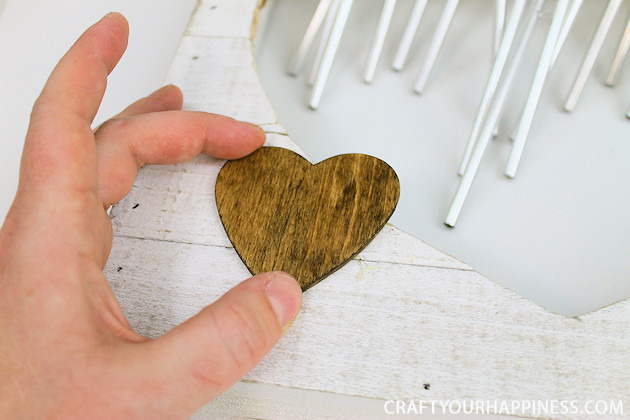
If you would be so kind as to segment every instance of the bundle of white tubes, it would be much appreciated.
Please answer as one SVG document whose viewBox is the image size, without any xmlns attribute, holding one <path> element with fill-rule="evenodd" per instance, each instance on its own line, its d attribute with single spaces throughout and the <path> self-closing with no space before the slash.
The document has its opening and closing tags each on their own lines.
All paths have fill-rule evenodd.
<svg viewBox="0 0 630 420">
<path fill-rule="evenodd" d="M 553 14 L 532 84 L 513 138 L 512 150 L 506 166 L 505 176 L 515 178 L 545 83 L 581 8 L 583 0 L 513 0 L 509 6 L 506 0 L 495 0 L 493 40 L 494 63 L 466 146 L 458 173 L 462 178 L 445 221 L 446 226 L 455 226 L 489 143 L 494 135 L 527 45 L 546 3 L 553 3 Z M 315 42 L 319 38 L 309 79 L 312 90 L 308 105 L 314 110 L 319 107 L 328 77 L 354 0 L 320 0 L 297 51 L 289 64 L 288 72 L 291 76 L 298 74 Z M 575 109 L 607 35 L 623 0 L 608 0 L 564 106 L 568 113 Z M 459 0 L 444 0 L 444 6 L 414 86 L 414 91 L 419 94 L 424 91 L 459 4 Z M 364 83 L 373 83 L 396 4 L 396 0 L 383 0 L 383 5 L 370 46 L 363 76 Z M 415 0 L 392 65 L 393 70 L 399 71 L 403 69 L 425 10 L 428 0 Z M 606 82 L 609 86 L 613 86 L 630 46 L 630 18 L 627 24 Z M 630 108 L 626 115 L 630 118 Z"/>
</svg>

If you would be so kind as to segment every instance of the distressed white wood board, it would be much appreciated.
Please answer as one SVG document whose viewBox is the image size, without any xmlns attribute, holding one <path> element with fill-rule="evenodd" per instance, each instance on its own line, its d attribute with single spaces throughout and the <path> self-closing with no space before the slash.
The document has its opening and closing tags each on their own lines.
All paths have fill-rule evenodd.
<svg viewBox="0 0 630 420">
<path fill-rule="evenodd" d="M 324 419 L 328 418 L 341 419 L 377 419 L 381 420 L 390 419 L 394 416 L 384 411 L 384 404 L 383 400 L 344 395 L 326 392 L 305 390 L 294 388 L 288 388 L 272 385 L 242 381 L 217 399 L 215 403 L 206 405 L 194 415 L 192 419 L 212 419 L 228 417 L 226 413 L 232 418 L 258 418 L 255 413 L 274 413 L 268 418 L 279 419 Z M 422 414 L 412 412 L 404 417 L 410 419 L 420 418 L 443 419 L 453 418 L 448 414 L 443 414 L 438 406 L 435 414 L 428 413 L 426 408 Z M 485 419 L 505 419 L 509 416 L 484 414 L 466 416 L 468 420 Z M 387 411 L 392 411 L 393 403 L 389 403 Z"/>
<path fill-rule="evenodd" d="M 388 399 L 478 400 L 623 400 L 626 411 L 630 410 L 630 299 L 579 317 L 567 318 L 550 312 L 491 281 L 455 259 L 389 225 L 354 260 L 304 294 L 304 307 L 289 332 L 262 362 L 245 377 L 245 382 L 197 413 L 202 418 L 230 417 L 285 418 L 293 413 L 269 402 L 269 389 L 282 389 L 300 400 L 306 391 L 330 395 L 331 405 L 310 411 L 293 411 L 296 417 L 352 418 L 352 414 L 338 409 L 348 401 L 364 401 L 374 417 L 383 415 L 382 403 Z M 214 202 L 214 183 L 223 161 L 200 156 L 187 164 L 142 168 L 130 194 L 112 210 L 114 245 L 105 272 L 132 325 L 141 333 L 155 338 L 193 315 L 249 275 L 223 231 Z M 181 87 L 186 97 L 185 108 L 221 113 L 262 125 L 269 132 L 267 144 L 299 150 L 279 124 L 257 77 L 250 38 L 258 6 L 255 0 L 200 1 L 166 80 Z M 354 418 L 366 418 L 366 412 L 359 410 Z M 277 401 L 290 400 L 284 392 Z"/>
</svg>

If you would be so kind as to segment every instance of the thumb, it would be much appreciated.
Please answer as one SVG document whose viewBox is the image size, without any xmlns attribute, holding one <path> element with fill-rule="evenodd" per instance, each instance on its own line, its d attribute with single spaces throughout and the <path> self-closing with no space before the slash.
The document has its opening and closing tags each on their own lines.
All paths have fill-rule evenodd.
<svg viewBox="0 0 630 420">
<path fill-rule="evenodd" d="M 156 382 L 164 385 L 163 389 L 168 395 L 163 401 L 169 401 L 170 410 L 178 407 L 185 411 L 190 410 L 190 414 L 225 391 L 244 376 L 263 358 L 289 327 L 301 306 L 301 288 L 294 278 L 284 272 L 271 272 L 255 276 L 237 285 L 216 302 L 204 309 L 198 314 L 159 339 L 144 344 L 155 347 L 149 351 L 148 369 Z"/>
</svg>

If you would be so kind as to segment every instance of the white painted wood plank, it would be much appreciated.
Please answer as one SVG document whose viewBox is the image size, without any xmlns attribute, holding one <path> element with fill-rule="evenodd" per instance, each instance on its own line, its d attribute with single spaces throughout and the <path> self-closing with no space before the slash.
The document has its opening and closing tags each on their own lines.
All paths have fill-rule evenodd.
<svg viewBox="0 0 630 420">
<path fill-rule="evenodd" d="M 253 31 L 252 25 L 255 20 L 258 0 L 200 0 L 186 32 L 186 36 L 211 37 L 219 37 L 242 38 L 248 40 L 252 37 Z"/>
<path fill-rule="evenodd" d="M 272 123 L 270 124 L 260 124 L 263 129 L 264 129 L 266 133 L 271 133 L 288 135 L 287 134 L 286 130 L 281 124 L 277 123 Z"/>
<path fill-rule="evenodd" d="M 381 399 L 482 399 L 517 400 L 574 399 L 627 399 L 630 380 L 627 374 L 627 350 L 630 346 L 630 320 L 617 318 L 581 320 L 554 315 L 493 283 L 473 271 L 448 269 L 355 260 L 305 293 L 303 310 L 288 333 L 263 361 L 247 376 L 247 380 L 276 385 Z M 141 333 L 153 337 L 159 336 L 197 312 L 249 274 L 232 248 L 117 237 L 105 272 L 132 325 Z"/>
<path fill-rule="evenodd" d="M 395 263 L 433 267 L 439 267 L 466 270 L 473 270 L 470 266 L 450 256 L 439 251 L 416 238 L 404 232 L 389 223 L 384 227 L 382 232 L 356 257 L 361 260 L 390 262 Z"/>
<path fill-rule="evenodd" d="M 207 405 L 194 415 L 192 419 L 209 419 L 226 418 L 226 413 L 230 413 L 230 418 L 306 419 L 362 420 L 366 419 L 381 420 L 396 418 L 415 419 L 443 419 L 453 417 L 441 413 L 441 409 L 438 405 L 435 415 L 428 413 L 426 409 L 423 414 L 409 414 L 393 415 L 385 412 L 386 400 L 373 399 L 323 392 L 283 387 L 266 384 L 247 382 L 240 382 L 212 403 Z M 505 419 L 510 417 L 498 415 L 472 415 L 465 417 L 469 420 L 486 419 Z M 393 411 L 391 402 L 388 406 L 388 411 Z"/>
<path fill-rule="evenodd" d="M 166 79 L 170 83 L 178 85 L 183 91 L 185 100 L 184 108 L 222 114 L 241 120 L 263 125 L 270 124 L 277 125 L 277 118 L 260 83 L 255 67 L 251 41 L 243 38 L 213 38 L 186 36 L 182 40 Z"/>
</svg>

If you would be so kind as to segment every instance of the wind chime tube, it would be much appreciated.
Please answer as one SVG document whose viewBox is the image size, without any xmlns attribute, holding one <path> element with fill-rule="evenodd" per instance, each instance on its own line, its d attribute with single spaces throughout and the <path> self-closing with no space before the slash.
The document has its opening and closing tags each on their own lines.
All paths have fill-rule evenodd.
<svg viewBox="0 0 630 420">
<path fill-rule="evenodd" d="M 583 0 L 571 0 L 566 15 L 559 33 L 555 48 L 553 53 L 549 71 L 552 70 L 559 55 L 563 47 L 567 37 L 574 23 L 576 17 L 583 3 Z M 510 139 L 514 140 L 516 137 L 518 129 L 518 123 L 511 129 Z"/>
<path fill-rule="evenodd" d="M 558 40 L 552 56 L 551 67 L 553 67 L 562 48 L 573 25 L 577 15 L 583 3 L 583 0 L 572 0 L 570 6 L 568 10 L 558 37 Z"/>
<path fill-rule="evenodd" d="M 321 65 L 322 59 L 326 49 L 339 8 L 341 0 L 333 0 L 327 12 L 321 32 L 318 46 L 313 63 L 313 65 L 308 80 L 308 86 L 312 87 L 314 84 Z"/>
<path fill-rule="evenodd" d="M 504 31 L 507 5 L 507 0 L 495 0 L 495 19 L 494 23 L 493 46 L 493 53 L 492 55 L 493 61 L 495 60 L 499 50 Z M 498 134 L 498 125 L 493 132 L 493 137 L 496 137 Z"/>
<path fill-rule="evenodd" d="M 553 51 L 557 43 L 559 33 L 568 5 L 568 0 L 558 0 L 548 34 L 530 92 L 521 118 L 505 173 L 508 177 L 513 178 L 516 174 L 522 154 L 544 85 L 549 72 Z"/>
<path fill-rule="evenodd" d="M 423 92 L 434 65 L 439 52 L 442 46 L 448 30 L 452 21 L 454 14 L 460 0 L 448 0 L 446 4 L 433 38 L 429 47 L 425 61 L 415 84 L 414 91 L 419 94 Z"/>
<path fill-rule="evenodd" d="M 288 75 L 296 76 L 301 68 L 308 53 L 312 46 L 314 40 L 321 27 L 324 19 L 330 7 L 331 0 L 320 0 L 303 38 L 287 69 Z"/>
<path fill-rule="evenodd" d="M 593 66 L 600 51 L 606 36 L 611 26 L 617 11 L 621 3 L 621 0 L 609 0 L 607 6 L 590 45 L 574 84 L 570 94 L 564 107 L 567 112 L 573 112 L 583 90 L 587 80 L 592 70 Z"/>
<path fill-rule="evenodd" d="M 609 74 L 606 83 L 609 86 L 613 86 L 616 80 L 617 75 L 619 69 L 624 61 L 630 46 L 630 19 L 629 19 L 624 33 L 621 40 Z"/>
<path fill-rule="evenodd" d="M 413 7 L 411 14 L 398 49 L 392 66 L 394 70 L 401 71 L 403 68 L 415 35 L 427 4 L 427 0 L 416 0 Z"/>
<path fill-rule="evenodd" d="M 503 35 L 505 26 L 506 6 L 507 0 L 495 0 L 495 18 L 494 22 L 493 45 L 493 54 L 495 59 L 498 53 Z"/>
<path fill-rule="evenodd" d="M 369 84 L 373 81 L 376 70 L 382 51 L 385 39 L 388 32 L 391 21 L 396 3 L 396 0 L 385 0 L 379 20 L 372 45 L 370 49 L 370 53 L 364 74 L 364 81 Z"/>
<path fill-rule="evenodd" d="M 463 206 L 479 168 L 482 159 L 492 136 L 493 131 L 496 126 L 503 111 L 505 102 L 511 88 L 514 77 L 519 67 L 532 34 L 541 8 L 544 0 L 537 0 L 529 15 L 526 26 L 514 56 L 506 70 L 506 77 L 496 93 L 496 97 L 488 113 L 488 117 L 480 136 L 475 145 L 468 164 L 453 201 L 446 219 L 445 224 L 450 227 L 454 227 L 459 217 Z"/>
<path fill-rule="evenodd" d="M 540 17 L 545 0 L 537 0 L 536 3 L 532 4 L 532 9 L 530 12 L 527 25 L 519 43 L 518 49 L 512 60 L 517 63 L 520 63 L 527 47 L 536 25 L 536 24 Z M 507 86 L 511 88 L 515 76 L 518 69 L 518 64 L 515 66 L 510 66 L 504 82 Z M 515 127 L 511 136 L 510 137 L 511 139 L 515 138 L 518 127 Z M 493 132 L 493 137 L 496 136 L 498 129 L 498 121 Z M 505 101 L 502 102 L 501 115 L 505 106 Z"/>
<path fill-rule="evenodd" d="M 315 82 L 313 86 L 313 90 L 309 106 L 313 109 L 317 109 L 331 69 L 339 44 L 353 1 L 354 0 L 342 0 L 329 38 Z"/>
<path fill-rule="evenodd" d="M 494 96 L 514 41 L 524 8 L 526 4 L 526 0 L 515 0 L 515 2 L 508 21 L 503 38 L 501 43 L 482 98 L 473 126 L 459 170 L 459 175 L 463 175 L 471 155 L 475 143 L 477 139 L 489 106 Z"/>
</svg>

